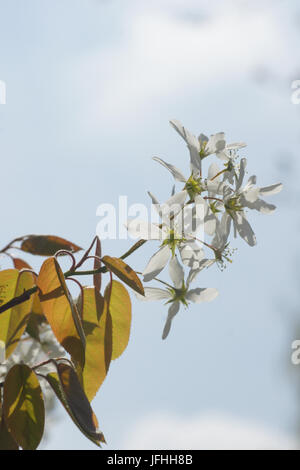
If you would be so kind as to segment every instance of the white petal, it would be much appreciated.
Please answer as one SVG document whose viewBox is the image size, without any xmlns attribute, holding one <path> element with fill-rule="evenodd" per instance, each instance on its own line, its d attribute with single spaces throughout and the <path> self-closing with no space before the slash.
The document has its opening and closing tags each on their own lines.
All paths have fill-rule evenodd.
<svg viewBox="0 0 300 470">
<path fill-rule="evenodd" d="M 170 123 L 172 126 L 186 142 L 190 153 L 191 169 L 193 173 L 197 175 L 200 171 L 201 167 L 201 160 L 199 155 L 200 147 L 198 139 L 187 130 L 182 125 L 179 121 L 175 120 L 171 120 Z"/>
<path fill-rule="evenodd" d="M 186 295 L 186 300 L 189 300 L 195 303 L 208 302 L 213 300 L 218 296 L 218 292 L 217 289 L 213 288 L 197 288 L 195 289 L 189 290 L 187 294 Z"/>
<path fill-rule="evenodd" d="M 220 174 L 217 178 L 216 176 L 220 171 L 220 169 L 217 163 L 213 162 L 209 167 L 208 172 L 208 180 L 212 180 L 210 179 L 214 178 L 214 181 L 219 182 L 220 182 L 221 175 Z"/>
<path fill-rule="evenodd" d="M 163 236 L 162 232 L 160 228 L 154 224 L 151 224 L 142 220 L 136 219 L 132 220 L 128 220 L 126 226 L 129 233 L 133 238 L 140 238 L 146 240 L 162 240 Z"/>
<path fill-rule="evenodd" d="M 225 140 L 225 136 L 224 132 L 221 132 L 210 136 L 209 140 L 207 144 L 206 149 L 210 154 L 214 153 L 218 154 L 218 152 L 222 152 L 225 148 L 226 143 Z"/>
<path fill-rule="evenodd" d="M 242 195 L 245 200 L 246 201 L 251 203 L 255 202 L 258 198 L 259 196 L 259 192 L 260 192 L 258 187 L 251 187 L 245 191 L 242 192 Z"/>
<path fill-rule="evenodd" d="M 204 269 L 210 267 L 213 263 L 214 265 L 215 260 L 211 259 L 205 259 L 201 260 L 197 269 L 191 269 L 188 276 L 187 281 L 187 286 L 189 286 L 196 278 L 200 272 Z"/>
<path fill-rule="evenodd" d="M 181 137 L 185 140 L 185 130 L 182 124 L 178 120 L 174 119 L 169 121 L 171 122 L 170 123 L 173 128 L 178 132 Z"/>
<path fill-rule="evenodd" d="M 175 180 L 185 183 L 186 182 L 186 178 L 185 177 L 176 167 L 171 164 L 167 163 L 163 160 L 157 157 L 153 157 L 153 160 L 156 161 L 169 170 L 173 176 Z"/>
<path fill-rule="evenodd" d="M 245 174 L 245 170 L 247 165 L 247 160 L 248 159 L 244 158 L 242 159 L 241 159 L 239 171 L 239 176 L 236 183 L 236 191 L 240 191 L 239 190 L 241 187 L 242 186 Z"/>
<path fill-rule="evenodd" d="M 222 241 L 222 247 L 224 247 L 227 242 L 230 232 L 231 227 L 231 223 L 232 219 L 228 213 L 226 211 L 222 216 L 220 224 L 220 237 Z"/>
<path fill-rule="evenodd" d="M 183 264 L 191 268 L 192 269 L 197 269 L 199 266 L 200 261 L 203 259 L 204 255 L 203 249 L 194 241 L 190 242 L 182 243 L 179 248 L 180 254 Z"/>
<path fill-rule="evenodd" d="M 178 261 L 176 254 L 170 261 L 169 266 L 169 274 L 175 288 L 181 288 L 184 278 L 184 271 L 182 267 Z"/>
<path fill-rule="evenodd" d="M 265 196 L 269 196 L 277 194 L 283 189 L 283 185 L 280 183 L 261 188 L 260 189 L 260 195 Z"/>
<path fill-rule="evenodd" d="M 138 299 L 144 301 L 153 301 L 169 299 L 171 298 L 171 294 L 166 290 L 150 287 L 146 287 L 144 288 L 145 296 L 143 296 L 140 294 L 135 294 Z"/>
<path fill-rule="evenodd" d="M 179 206 L 183 207 L 185 201 L 187 196 L 187 192 L 186 189 L 175 194 L 168 199 L 163 205 L 166 205 L 170 207 L 179 205 Z"/>
<path fill-rule="evenodd" d="M 161 216 L 164 224 L 165 224 L 169 227 L 173 226 L 174 224 L 174 217 L 180 213 L 184 205 L 187 195 L 187 191 L 184 190 L 178 193 L 177 193 L 170 198 L 163 204 L 161 206 Z"/>
<path fill-rule="evenodd" d="M 227 150 L 238 150 L 242 148 L 244 148 L 248 145 L 246 143 L 242 142 L 237 142 L 235 143 L 227 144 L 226 147 Z"/>
<path fill-rule="evenodd" d="M 210 210 L 208 214 L 205 218 L 204 223 L 204 230 L 207 235 L 212 236 L 215 234 L 217 224 L 217 220 L 218 220 L 215 214 L 211 211 Z"/>
<path fill-rule="evenodd" d="M 240 212 L 236 212 L 234 216 L 234 225 L 240 236 L 251 246 L 257 245 L 256 244 L 256 238 L 254 233 L 251 227 L 244 214 Z"/>
<path fill-rule="evenodd" d="M 247 207 L 258 211 L 264 214 L 269 214 L 273 213 L 276 209 L 276 206 L 272 204 L 270 204 L 261 199 L 259 199 L 253 203 L 251 203 L 247 204 Z"/>
<path fill-rule="evenodd" d="M 162 338 L 162 339 L 166 339 L 167 335 L 168 336 L 171 326 L 172 321 L 175 316 L 178 312 L 180 308 L 180 304 L 179 302 L 175 302 L 171 304 L 168 311 L 168 315 L 165 326 L 163 331 Z"/>
<path fill-rule="evenodd" d="M 155 277 L 163 270 L 167 263 L 169 259 L 170 255 L 170 250 L 168 246 L 163 246 L 152 256 L 147 265 L 143 273 L 144 278 L 144 282 L 147 282 L 151 280 Z"/>
<path fill-rule="evenodd" d="M 159 211 L 160 204 L 157 198 L 149 191 L 148 190 L 148 194 L 152 201 L 152 203 Z"/>
<path fill-rule="evenodd" d="M 226 186 L 223 182 L 220 182 L 216 180 L 212 180 L 214 181 L 207 181 L 206 184 L 206 188 L 210 195 L 223 194 L 224 190 Z"/>
</svg>

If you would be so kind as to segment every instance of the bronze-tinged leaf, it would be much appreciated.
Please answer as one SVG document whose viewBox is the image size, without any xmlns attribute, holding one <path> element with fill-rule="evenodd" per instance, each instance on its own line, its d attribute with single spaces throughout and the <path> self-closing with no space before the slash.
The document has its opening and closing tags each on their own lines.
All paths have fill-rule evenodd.
<svg viewBox="0 0 300 470">
<path fill-rule="evenodd" d="M 83 368 L 85 355 L 85 337 L 78 311 L 72 299 L 65 282 L 64 276 L 56 259 L 52 257 L 46 260 L 43 264 L 40 271 L 37 282 L 39 290 L 39 296 L 43 311 L 58 341 L 71 356 L 73 360 Z"/>
<path fill-rule="evenodd" d="M 111 317 L 108 311 L 106 302 L 102 296 L 95 287 L 85 287 L 83 290 L 83 299 L 80 299 L 83 306 L 83 324 L 86 340 L 86 350 L 85 363 L 82 375 L 84 391 L 90 401 L 94 398 L 98 390 L 106 377 L 110 364 L 112 352 L 112 324 Z"/>
<path fill-rule="evenodd" d="M 112 286 L 110 284 L 106 287 L 104 297 L 109 305 L 109 310 L 112 320 L 113 347 L 112 348 L 112 359 L 118 358 L 124 351 L 127 347 L 130 335 L 131 323 L 131 302 L 130 297 L 124 285 L 117 281 L 112 281 Z"/>
<path fill-rule="evenodd" d="M 13 352 L 26 328 L 33 301 L 32 295 L 28 300 L 4 312 L 0 316 L 0 340 L 4 342 L 6 347 L 6 358 Z M 1 290 L 1 283 L 3 282 L 2 287 L 6 281 L 6 292 L 4 288 L 3 293 L 4 297 L 6 297 L 6 301 L 10 300 L 14 297 L 19 296 L 26 290 L 31 289 L 34 285 L 34 277 L 32 273 L 24 271 L 19 272 L 18 270 L 9 270 L 0 272 L 0 292 Z"/>
<path fill-rule="evenodd" d="M 142 295 L 144 295 L 144 289 L 142 284 L 139 278 L 133 269 L 122 260 L 118 258 L 114 258 L 109 256 L 103 256 L 102 260 L 106 267 L 130 287 L 137 292 Z"/>
<path fill-rule="evenodd" d="M 2 419 L 0 425 L 0 451 L 2 450 L 11 451 L 15 451 L 19 450 L 19 447 L 8 430 L 4 419 Z"/>
<path fill-rule="evenodd" d="M 8 430 L 3 416 L 2 408 L 2 404 L 0 402 L 0 450 L 19 450 L 19 447 Z"/>
<path fill-rule="evenodd" d="M 13 438 L 22 449 L 27 450 L 35 450 L 38 446 L 41 440 L 44 431 L 45 413 L 43 397 L 40 385 L 36 375 L 29 367 L 24 364 L 19 364 L 12 367 L 8 373 L 4 384 L 3 401 L 3 412 L 6 425 Z"/>
<path fill-rule="evenodd" d="M 53 256 L 57 251 L 61 250 L 65 250 L 70 251 L 74 253 L 82 250 L 82 248 L 71 242 L 59 237 L 50 235 L 31 235 L 24 238 L 20 248 L 24 251 L 30 253 L 34 255 L 47 256 Z"/>
<path fill-rule="evenodd" d="M 30 265 L 25 261 L 19 258 L 13 258 L 14 267 L 19 270 L 26 269 L 32 269 Z"/>
<path fill-rule="evenodd" d="M 98 421 L 82 388 L 76 373 L 72 367 L 64 363 L 56 364 L 57 370 L 57 374 L 53 373 L 49 374 L 45 377 L 73 421 L 85 436 L 100 447 L 101 442 L 106 443 L 103 434 L 98 429 Z"/>
</svg>

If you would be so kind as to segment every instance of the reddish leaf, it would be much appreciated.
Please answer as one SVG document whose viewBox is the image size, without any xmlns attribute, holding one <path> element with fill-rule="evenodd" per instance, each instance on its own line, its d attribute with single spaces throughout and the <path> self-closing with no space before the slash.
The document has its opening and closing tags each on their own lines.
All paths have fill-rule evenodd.
<svg viewBox="0 0 300 470">
<path fill-rule="evenodd" d="M 13 258 L 14 267 L 19 270 L 26 269 L 32 269 L 30 265 L 25 261 L 19 258 Z"/>
<path fill-rule="evenodd" d="M 46 235 L 32 235 L 25 237 L 21 245 L 21 250 L 30 253 L 34 255 L 47 256 L 53 256 L 57 251 L 61 250 L 65 250 L 70 251 L 74 253 L 79 251 L 83 248 L 81 248 L 75 244 L 64 239 L 56 236 Z"/>
</svg>

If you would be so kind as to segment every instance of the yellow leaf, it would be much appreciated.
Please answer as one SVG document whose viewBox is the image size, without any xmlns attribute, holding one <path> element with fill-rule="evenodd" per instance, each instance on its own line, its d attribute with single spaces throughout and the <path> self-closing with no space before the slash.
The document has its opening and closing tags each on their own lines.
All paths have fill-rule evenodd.
<svg viewBox="0 0 300 470">
<path fill-rule="evenodd" d="M 112 285 L 110 284 L 106 287 L 104 297 L 109 305 L 109 310 L 112 320 L 112 334 L 113 338 L 112 359 L 118 358 L 125 350 L 128 344 L 131 326 L 131 304 L 130 297 L 124 285 L 117 281 L 112 281 Z"/>
<path fill-rule="evenodd" d="M 83 306 L 83 326 L 86 338 L 86 348 L 85 363 L 82 375 L 83 385 L 86 395 L 91 402 L 106 377 L 110 365 L 112 350 L 112 332 L 111 317 L 108 311 L 106 302 L 102 296 L 95 287 L 85 287 L 83 290 L 83 299 L 79 299 Z"/>
<path fill-rule="evenodd" d="M 6 358 L 10 355 L 16 347 L 20 338 L 24 332 L 28 321 L 33 301 L 32 295 L 28 300 L 0 314 L 0 340 L 4 342 L 6 346 Z M 20 272 L 17 270 L 0 271 L 0 292 L 2 292 L 2 299 L 6 302 L 17 296 L 20 296 L 26 290 L 31 289 L 34 285 L 34 277 L 32 273 L 28 272 Z"/>
<path fill-rule="evenodd" d="M 19 364 L 12 367 L 7 375 L 4 386 L 3 410 L 5 422 L 9 431 L 17 443 L 25 450 L 35 450 L 38 446 L 43 435 L 44 429 L 45 414 L 44 403 L 41 388 L 38 380 L 35 374 L 29 367 L 24 364 Z"/>
<path fill-rule="evenodd" d="M 79 314 L 66 285 L 63 274 L 56 259 L 52 257 L 47 259 L 43 264 L 40 271 L 37 282 L 39 290 L 39 296 L 42 306 L 43 312 L 47 319 L 58 341 L 66 350 L 71 355 L 72 359 L 82 367 L 84 366 L 85 348 L 85 338 Z"/>
<path fill-rule="evenodd" d="M 118 258 L 114 258 L 109 256 L 103 256 L 102 260 L 106 267 L 130 287 L 137 292 L 142 295 L 144 295 L 144 289 L 142 284 L 139 278 L 133 269 L 122 260 Z"/>
</svg>

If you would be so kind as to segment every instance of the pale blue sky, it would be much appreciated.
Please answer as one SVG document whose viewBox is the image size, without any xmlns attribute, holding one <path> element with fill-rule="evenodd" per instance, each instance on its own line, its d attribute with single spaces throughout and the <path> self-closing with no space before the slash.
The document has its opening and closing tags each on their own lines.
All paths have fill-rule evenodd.
<svg viewBox="0 0 300 470">
<path fill-rule="evenodd" d="M 291 341 L 295 338 L 293 309 L 298 300 L 297 283 L 295 278 L 299 235 L 299 215 L 296 190 L 299 165 L 296 159 L 300 141 L 300 107 L 290 103 L 291 81 L 300 78 L 298 55 L 300 13 L 296 2 L 256 1 L 215 1 L 144 1 L 96 0 L 0 1 L 0 79 L 7 83 L 7 105 L 0 105 L 0 137 L 2 216 L 2 245 L 17 236 L 29 233 L 57 233 L 87 248 L 97 225 L 96 208 L 102 202 L 116 203 L 119 195 L 127 195 L 130 202 L 148 203 L 146 191 L 150 190 L 163 200 L 169 195 L 173 183 L 170 175 L 150 159 L 156 154 L 184 170 L 189 163 L 185 147 L 168 123 L 169 118 L 178 118 L 195 133 L 225 131 L 229 141 L 246 141 L 249 172 L 257 174 L 260 185 L 281 181 L 285 184 L 285 191 L 274 200 L 279 210 L 270 217 L 254 214 L 252 218 L 259 244 L 253 249 L 238 240 L 233 244 L 239 249 L 233 264 L 223 273 L 213 268 L 198 278 L 201 285 L 220 289 L 220 297 L 210 304 L 192 307 L 178 315 L 168 341 L 162 342 L 161 337 L 166 311 L 160 303 L 142 304 L 133 299 L 133 325 L 129 348 L 113 366 L 93 405 L 110 448 L 121 448 L 136 424 L 151 414 L 168 414 L 186 419 L 202 413 L 223 413 L 290 436 L 300 418 L 299 400 L 293 376 L 297 372 L 290 365 Z M 93 447 L 74 427 L 58 408 L 45 444 L 46 448 L 88 449 Z M 146 246 L 129 260 L 132 266 L 141 271 L 155 246 Z M 128 241 L 110 241 L 103 244 L 103 252 L 117 256 L 128 247 Z M 292 167 L 292 173 L 285 171 L 285 162 Z"/>
</svg>

